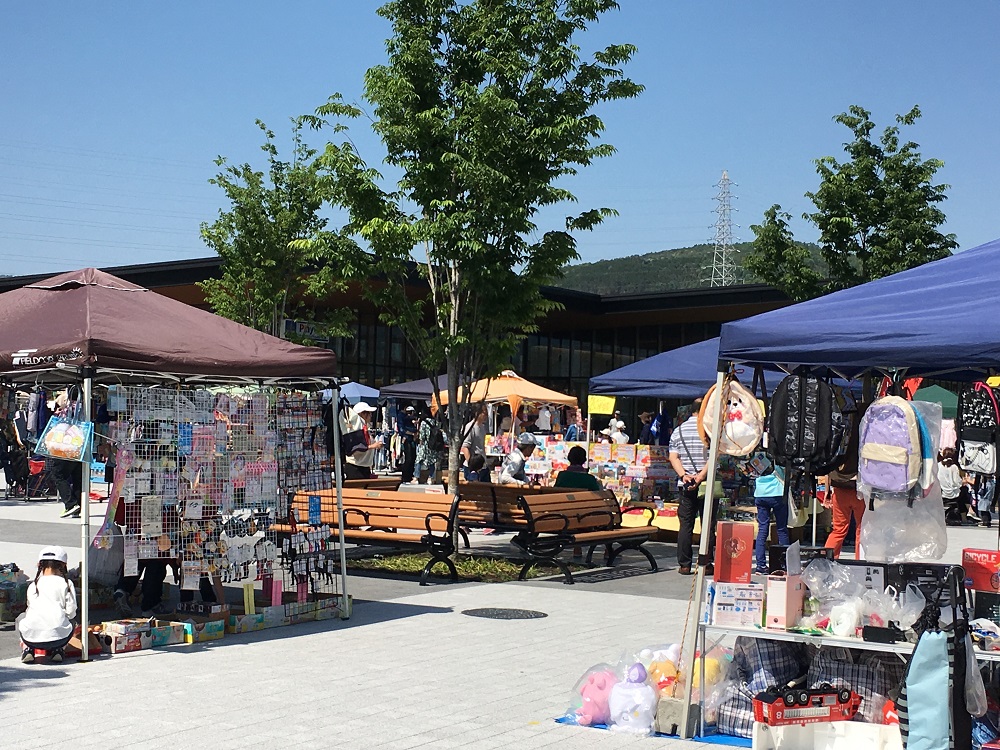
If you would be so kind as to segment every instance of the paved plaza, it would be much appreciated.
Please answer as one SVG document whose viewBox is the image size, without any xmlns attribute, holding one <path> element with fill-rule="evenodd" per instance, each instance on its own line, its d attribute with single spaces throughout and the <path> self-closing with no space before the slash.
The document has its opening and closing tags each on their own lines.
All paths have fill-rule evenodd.
<svg viewBox="0 0 1000 750">
<path fill-rule="evenodd" d="M 3 748 L 204 746 L 219 750 L 248 747 L 449 748 L 670 748 L 707 746 L 666 738 L 639 738 L 555 723 L 569 705 L 574 684 L 589 667 L 644 647 L 680 640 L 692 578 L 676 575 L 673 545 L 654 544 L 662 569 L 653 575 L 639 558 L 616 575 L 590 574 L 571 587 L 554 580 L 504 584 L 446 583 L 425 587 L 401 577 L 350 576 L 349 582 L 356 602 L 351 620 L 308 623 L 221 639 L 213 643 L 171 647 L 97 659 L 90 664 L 22 665 L 17 659 L 17 641 L 12 631 L 0 632 L 0 710 L 5 718 Z M 58 520 L 58 504 L 0 503 L 0 561 L 29 565 L 41 544 L 59 543 L 71 550 L 71 566 L 78 557 L 79 521 Z M 952 528 L 948 560 L 959 557 L 962 546 L 995 545 L 995 530 Z M 494 620 L 465 615 L 464 610 L 486 607 L 529 609 L 545 613 L 544 619 Z M 505 537 L 472 536 L 475 546 L 507 544 Z"/>
</svg>

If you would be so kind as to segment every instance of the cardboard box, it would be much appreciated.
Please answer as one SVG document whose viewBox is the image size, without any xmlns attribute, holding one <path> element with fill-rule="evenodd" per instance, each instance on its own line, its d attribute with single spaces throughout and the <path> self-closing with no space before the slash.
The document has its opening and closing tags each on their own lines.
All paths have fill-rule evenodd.
<svg viewBox="0 0 1000 750">
<path fill-rule="evenodd" d="M 115 654 L 132 652 L 152 648 L 152 637 L 150 631 L 134 632 L 124 634 L 114 634 L 105 632 L 100 637 L 102 649 L 105 653 Z"/>
<path fill-rule="evenodd" d="M 245 614 L 242 609 L 238 610 L 233 609 L 226 622 L 225 631 L 228 634 L 238 634 L 258 631 L 265 629 L 265 621 L 263 612 L 259 612 L 252 614 Z"/>
<path fill-rule="evenodd" d="M 976 591 L 993 592 L 1000 592 L 1000 551 L 992 550 L 965 548 L 962 553 L 962 566 L 965 571 L 965 587 Z"/>
<path fill-rule="evenodd" d="M 765 592 L 764 584 L 758 583 L 738 584 L 716 582 L 713 587 L 712 604 L 712 625 L 724 627 L 761 627 L 763 623 Z"/>
<path fill-rule="evenodd" d="M 201 602 L 192 601 L 178 603 L 176 610 L 178 613 L 193 614 L 203 616 L 217 615 L 224 613 L 228 616 L 228 605 L 224 603 L 212 602 Z"/>
<path fill-rule="evenodd" d="M 755 528 L 753 524 L 740 522 L 720 521 L 717 526 L 714 573 L 714 581 L 722 583 L 750 583 L 753 566 Z"/>
<path fill-rule="evenodd" d="M 284 605 L 275 605 L 277 606 L 258 607 L 258 613 L 262 616 L 263 629 L 285 626 L 291 623 L 287 616 Z"/>
<path fill-rule="evenodd" d="M 184 629 L 184 642 L 189 644 L 217 640 L 223 638 L 230 613 L 228 608 L 223 612 L 207 616 L 194 615 L 182 622 Z"/>
<path fill-rule="evenodd" d="M 797 625 L 802 616 L 803 606 L 806 588 L 799 575 L 770 575 L 767 579 L 765 627 L 769 629 L 780 630 L 786 630 Z"/>
<path fill-rule="evenodd" d="M 150 630 L 152 641 L 152 647 L 158 647 L 181 644 L 185 643 L 185 632 L 184 625 L 178 622 L 155 620 L 152 624 Z"/>
<path fill-rule="evenodd" d="M 149 633 L 151 628 L 151 620 L 142 618 L 134 618 L 132 619 L 125 619 L 108 621 L 103 624 L 103 630 L 106 634 L 113 635 L 128 635 L 134 633 Z"/>
</svg>

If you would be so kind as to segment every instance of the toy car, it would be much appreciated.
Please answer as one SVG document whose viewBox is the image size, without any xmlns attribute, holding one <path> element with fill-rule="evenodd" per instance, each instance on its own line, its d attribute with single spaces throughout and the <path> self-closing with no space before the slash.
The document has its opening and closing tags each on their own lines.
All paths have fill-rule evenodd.
<svg viewBox="0 0 1000 750">
<path fill-rule="evenodd" d="M 753 701 L 754 720 L 773 726 L 852 720 L 861 705 L 861 697 L 850 689 L 834 687 L 825 683 L 815 690 L 790 684 L 782 687 L 772 687 L 758 694 Z"/>
</svg>

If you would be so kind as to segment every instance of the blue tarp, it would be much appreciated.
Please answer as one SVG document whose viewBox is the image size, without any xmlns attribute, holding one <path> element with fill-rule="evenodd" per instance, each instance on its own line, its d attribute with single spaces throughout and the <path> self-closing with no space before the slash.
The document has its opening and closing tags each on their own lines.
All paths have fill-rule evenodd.
<svg viewBox="0 0 1000 750">
<path fill-rule="evenodd" d="M 932 375 L 951 372 L 956 379 L 1000 366 L 1000 338 L 994 316 L 995 303 L 1000 293 L 1000 239 L 956 255 L 845 290 L 723 325 L 719 357 L 733 361 L 764 364 L 828 366 L 850 376 L 868 369 L 907 368 L 910 374 Z"/>
<path fill-rule="evenodd" d="M 693 399 L 704 395 L 711 386 L 715 385 L 720 339 L 715 338 L 685 346 L 650 357 L 590 379 L 589 384 L 589 393 L 625 396 L 648 397 L 660 399 Z M 766 367 L 764 375 L 769 392 L 786 374 Z M 753 370 L 747 367 L 745 372 L 737 371 L 740 381 L 747 385 L 752 384 Z"/>
</svg>

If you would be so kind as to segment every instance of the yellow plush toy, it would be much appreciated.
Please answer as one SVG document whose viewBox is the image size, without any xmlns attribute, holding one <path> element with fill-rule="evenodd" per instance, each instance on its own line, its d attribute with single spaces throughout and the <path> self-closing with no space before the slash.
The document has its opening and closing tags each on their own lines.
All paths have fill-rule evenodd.
<svg viewBox="0 0 1000 750">
<path fill-rule="evenodd" d="M 648 671 L 650 680 L 657 688 L 661 695 L 669 697 L 673 695 L 673 689 L 677 679 L 677 669 L 673 662 L 665 659 L 656 661 L 650 663 Z"/>
<path fill-rule="evenodd" d="M 704 659 L 704 669 L 706 684 L 710 686 L 716 684 L 721 681 L 723 674 L 722 667 L 717 658 L 709 657 Z M 702 657 L 697 657 L 694 662 L 693 669 L 693 685 L 695 689 L 699 688 L 700 684 Z"/>
</svg>

